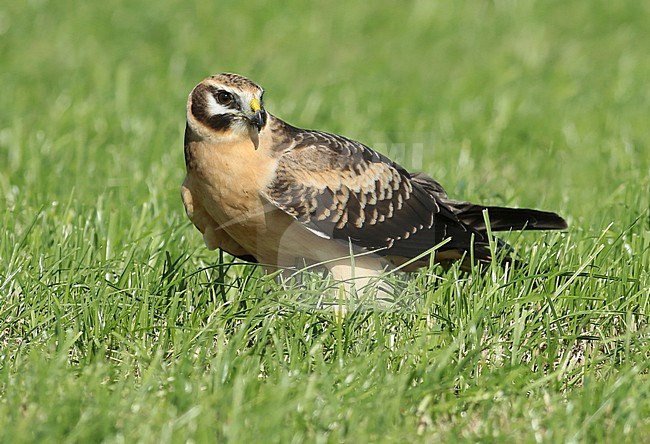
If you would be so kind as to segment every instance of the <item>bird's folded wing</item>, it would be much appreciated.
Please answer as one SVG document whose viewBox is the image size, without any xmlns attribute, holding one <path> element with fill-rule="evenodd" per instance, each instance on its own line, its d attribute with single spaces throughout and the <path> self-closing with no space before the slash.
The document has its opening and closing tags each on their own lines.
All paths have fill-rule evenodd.
<svg viewBox="0 0 650 444">
<path fill-rule="evenodd" d="M 408 172 L 398 165 L 362 144 L 340 136 L 316 131 L 303 131 L 297 135 L 295 144 L 280 157 L 275 178 L 264 192 L 265 197 L 272 203 L 321 236 L 336 239 L 349 240 L 355 245 L 369 249 L 395 249 L 399 244 L 400 254 L 412 256 L 431 247 L 437 239 L 445 237 L 449 224 L 466 231 L 454 214 L 419 183 L 412 180 Z"/>
</svg>

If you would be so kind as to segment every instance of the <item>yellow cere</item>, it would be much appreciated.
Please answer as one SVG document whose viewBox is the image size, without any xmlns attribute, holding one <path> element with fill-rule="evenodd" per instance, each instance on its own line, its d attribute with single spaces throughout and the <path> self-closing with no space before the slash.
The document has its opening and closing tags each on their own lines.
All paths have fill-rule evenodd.
<svg viewBox="0 0 650 444">
<path fill-rule="evenodd" d="M 261 106 L 259 102 L 256 98 L 253 98 L 250 103 L 251 110 L 254 112 L 256 112 L 260 110 L 261 108 Z"/>
</svg>

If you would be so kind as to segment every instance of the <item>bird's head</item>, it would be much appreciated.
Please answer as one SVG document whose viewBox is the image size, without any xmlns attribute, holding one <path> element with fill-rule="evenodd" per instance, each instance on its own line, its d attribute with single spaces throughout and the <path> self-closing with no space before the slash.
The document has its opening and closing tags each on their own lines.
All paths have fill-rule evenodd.
<svg viewBox="0 0 650 444">
<path fill-rule="evenodd" d="M 194 133 L 204 136 L 227 137 L 256 136 L 266 126 L 267 116 L 262 103 L 263 89 L 259 86 L 245 77 L 236 74 L 224 73 L 206 78 L 193 89 L 189 96 L 187 106 L 187 118 L 188 126 Z"/>
</svg>

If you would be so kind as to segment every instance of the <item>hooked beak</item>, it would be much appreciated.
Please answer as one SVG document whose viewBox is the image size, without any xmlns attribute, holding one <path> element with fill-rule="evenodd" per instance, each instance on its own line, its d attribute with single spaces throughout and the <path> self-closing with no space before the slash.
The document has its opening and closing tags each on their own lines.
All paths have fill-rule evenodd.
<svg viewBox="0 0 650 444">
<path fill-rule="evenodd" d="M 266 113 L 257 99 L 253 99 L 250 104 L 251 111 L 255 112 L 253 116 L 250 121 L 255 125 L 259 133 L 265 124 L 267 119 Z"/>
<path fill-rule="evenodd" d="M 261 109 L 256 112 L 251 120 L 253 124 L 254 124 L 258 131 L 258 132 L 261 131 L 265 124 L 267 119 L 266 112 L 262 109 Z"/>
</svg>

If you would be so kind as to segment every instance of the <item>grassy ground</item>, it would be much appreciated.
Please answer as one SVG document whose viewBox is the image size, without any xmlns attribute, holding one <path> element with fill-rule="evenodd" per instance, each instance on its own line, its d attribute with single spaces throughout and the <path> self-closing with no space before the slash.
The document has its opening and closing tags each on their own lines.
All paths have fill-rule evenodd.
<svg viewBox="0 0 650 444">
<path fill-rule="evenodd" d="M 308 7 L 306 2 L 109 1 L 25 0 L 0 5 L 0 435 L 1 442 L 304 442 L 371 441 L 650 442 L 650 327 L 650 196 L 650 57 L 648 4 L 634 0 L 577 2 L 543 1 L 375 2 L 369 7 L 341 1 Z M 266 86 L 267 110 L 297 125 L 339 132 L 376 146 L 409 168 L 423 169 L 439 179 L 453 196 L 486 203 L 536 207 L 561 212 L 571 223 L 567 233 L 511 235 L 510 239 L 532 266 L 506 280 L 497 269 L 483 276 L 431 268 L 403 282 L 405 296 L 418 294 L 418 304 L 389 312 L 357 312 L 338 323 L 331 313 L 304 309 L 305 290 L 281 288 L 257 270 L 206 249 L 183 213 L 178 190 L 183 177 L 182 138 L 186 94 L 202 77 L 221 71 L 241 72 Z M 316 293 L 326 284 L 314 277 L 307 284 Z M 535 288 L 531 276 L 543 275 Z"/>
</svg>

